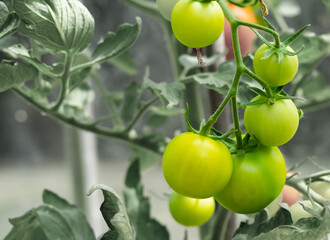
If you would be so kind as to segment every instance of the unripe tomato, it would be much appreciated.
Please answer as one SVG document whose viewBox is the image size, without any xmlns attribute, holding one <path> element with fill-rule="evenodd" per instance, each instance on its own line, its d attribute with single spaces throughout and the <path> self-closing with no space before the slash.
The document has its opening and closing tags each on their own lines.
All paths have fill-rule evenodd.
<svg viewBox="0 0 330 240">
<path fill-rule="evenodd" d="M 221 191 L 228 183 L 232 173 L 232 161 L 230 153 L 227 147 L 219 141 L 216 141 L 204 136 L 189 132 L 177 136 L 169 143 L 164 152 L 162 166 L 165 179 L 171 188 L 175 191 L 183 195 L 194 198 L 208 198 Z"/>
<path fill-rule="evenodd" d="M 177 39 L 183 44 L 189 47 L 194 48 L 201 48 L 210 45 L 216 41 L 222 33 L 224 25 L 224 17 L 223 12 L 220 6 L 216 1 L 206 2 L 190 0 L 180 0 L 174 7 L 172 12 L 171 19 L 171 23 L 173 32 Z"/>
<path fill-rule="evenodd" d="M 175 5 L 179 0 L 157 0 L 157 5 L 160 12 L 164 18 L 170 21 L 171 17 L 171 15 L 173 8 Z"/>
<path fill-rule="evenodd" d="M 295 134 L 298 128 L 299 122 L 299 116 L 298 111 L 295 105 L 292 100 L 288 99 L 282 99 L 280 100 L 276 100 L 273 104 L 265 103 L 254 105 L 247 106 L 245 110 L 244 117 L 244 122 L 248 133 L 255 136 L 261 144 L 268 146 L 279 146 L 289 141 Z M 261 99 L 263 97 L 259 96 L 251 100 L 251 102 Z"/>
<path fill-rule="evenodd" d="M 176 221 L 181 224 L 185 226 L 200 226 L 206 222 L 210 219 L 214 212 L 215 206 L 215 202 L 213 197 L 204 199 L 196 199 L 187 197 L 179 194 L 175 192 L 173 192 L 170 197 L 169 202 L 169 207 L 171 214 Z"/>
<path fill-rule="evenodd" d="M 290 207 L 290 210 L 291 216 L 293 223 L 296 223 L 299 219 L 304 218 L 314 217 L 313 215 L 304 210 L 300 203 L 298 202 L 294 204 Z M 305 205 L 305 206 L 311 208 L 311 209 L 315 209 L 312 204 L 309 200 L 300 201 Z M 317 203 L 315 203 L 317 207 L 321 208 L 321 206 Z"/>
<path fill-rule="evenodd" d="M 243 57 L 247 55 L 247 53 L 252 51 L 253 49 L 253 42 L 256 37 L 255 33 L 249 28 L 248 27 L 240 26 L 238 29 L 238 34 L 240 42 L 241 53 Z M 233 15 L 237 17 L 240 20 L 252 23 L 257 23 L 257 20 L 253 10 L 251 7 L 245 7 L 243 8 L 230 3 L 229 2 L 228 6 L 232 11 Z M 232 42 L 231 30 L 229 22 L 225 19 L 225 25 L 224 29 L 225 37 L 225 44 L 228 51 L 226 56 L 227 60 L 235 58 L 234 57 Z"/>
<path fill-rule="evenodd" d="M 271 86 L 281 86 L 286 84 L 292 80 L 296 74 L 298 70 L 298 59 L 297 55 L 291 56 L 285 54 L 283 58 L 279 63 L 278 55 L 274 54 L 267 58 L 263 59 L 266 53 L 270 48 L 270 47 L 263 43 L 257 50 L 254 56 L 253 62 L 253 66 L 256 74 L 264 81 Z M 293 49 L 287 45 L 286 50 L 293 52 Z"/>
<path fill-rule="evenodd" d="M 262 145 L 253 151 L 242 154 L 237 154 L 233 155 L 233 171 L 232 176 L 228 184 L 223 191 L 219 192 L 215 196 L 216 201 L 228 210 L 238 213 L 246 214 L 258 212 L 268 206 L 281 192 L 286 180 L 286 168 L 285 161 L 280 151 L 277 147 L 267 147 Z"/>
</svg>

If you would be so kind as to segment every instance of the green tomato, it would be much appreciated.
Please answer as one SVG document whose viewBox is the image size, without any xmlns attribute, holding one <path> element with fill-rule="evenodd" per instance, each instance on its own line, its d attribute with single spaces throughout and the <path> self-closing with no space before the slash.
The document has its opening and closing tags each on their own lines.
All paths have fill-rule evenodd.
<svg viewBox="0 0 330 240">
<path fill-rule="evenodd" d="M 185 226 L 200 226 L 206 222 L 210 219 L 214 212 L 215 206 L 215 202 L 213 197 L 204 199 L 200 199 L 190 198 L 179 194 L 175 192 L 173 192 L 170 197 L 169 202 L 169 207 L 171 214 L 176 221 L 181 224 Z"/>
<path fill-rule="evenodd" d="M 170 21 L 171 17 L 171 15 L 173 8 L 175 5 L 179 0 L 157 0 L 157 3 L 158 9 L 164 18 Z"/>
<path fill-rule="evenodd" d="M 291 216 L 293 223 L 296 223 L 299 219 L 304 218 L 314 217 L 315 216 L 311 214 L 304 210 L 301 204 L 299 203 L 301 203 L 305 206 L 309 208 L 314 209 L 321 208 L 321 207 L 318 203 L 314 203 L 316 204 L 316 208 L 314 208 L 312 204 L 309 200 L 305 200 L 296 203 L 291 206 L 290 209 Z"/>
<path fill-rule="evenodd" d="M 222 33 L 224 26 L 224 17 L 223 12 L 220 6 L 216 1 L 206 2 L 190 0 L 180 0 L 174 7 L 172 12 L 171 19 L 171 23 L 173 32 L 177 39 L 183 44 L 189 47 L 194 48 L 201 48 L 210 45 L 216 41 Z"/>
<path fill-rule="evenodd" d="M 183 195 L 194 198 L 208 198 L 212 196 L 223 189 L 228 183 L 232 173 L 232 161 L 230 153 L 227 147 L 219 141 L 216 141 L 204 136 L 189 132 L 177 136 L 169 143 L 164 152 L 162 166 L 165 179 L 171 188 L 175 191 Z"/>
<path fill-rule="evenodd" d="M 261 144 L 268 146 L 279 146 L 284 144 L 288 142 L 295 134 L 298 128 L 299 122 L 299 116 L 298 111 L 295 105 L 292 100 L 288 99 L 282 99 L 280 100 L 276 100 L 272 105 L 268 103 L 264 103 L 260 104 L 247 106 L 245 110 L 244 117 L 244 121 L 246 129 L 249 134 L 254 136 L 258 139 Z M 250 102 L 263 98 L 259 96 L 255 98 Z"/>
<path fill-rule="evenodd" d="M 215 195 L 216 201 L 224 207 L 229 210 L 236 213 L 246 214 L 258 212 L 268 206 L 281 192 L 286 180 L 286 167 L 284 158 L 280 151 L 277 147 L 268 147 L 260 145 L 256 150 L 242 154 L 237 154 L 233 155 L 233 171 L 232 176 L 228 184 L 224 190 Z"/>
<path fill-rule="evenodd" d="M 296 74 L 298 69 L 298 58 L 295 54 L 294 56 L 284 55 L 283 59 L 279 63 L 278 55 L 276 54 L 271 55 L 269 58 L 263 59 L 266 53 L 270 48 L 266 44 L 262 44 L 257 50 L 254 56 L 253 62 L 253 66 L 256 74 L 263 80 L 271 86 L 281 86 L 286 84 L 292 80 Z M 285 48 L 289 51 L 293 52 L 293 49 L 288 46 Z"/>
</svg>

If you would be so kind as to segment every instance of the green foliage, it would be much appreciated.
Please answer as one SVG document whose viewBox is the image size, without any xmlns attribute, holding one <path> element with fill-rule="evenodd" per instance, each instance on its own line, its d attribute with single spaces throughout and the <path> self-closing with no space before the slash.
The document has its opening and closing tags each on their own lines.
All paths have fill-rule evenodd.
<svg viewBox="0 0 330 240">
<path fill-rule="evenodd" d="M 110 187 L 101 184 L 99 185 L 95 185 L 88 191 L 88 195 L 90 195 L 97 190 L 101 190 L 104 196 L 104 200 L 102 204 L 100 209 L 103 217 L 109 229 L 101 238 L 101 240 L 114 240 L 118 239 L 123 240 L 129 240 L 133 239 L 134 234 L 130 224 L 130 222 L 125 210 L 124 204 L 116 192 Z"/>
<path fill-rule="evenodd" d="M 93 231 L 87 221 L 85 216 L 81 210 L 75 206 L 70 204 L 65 200 L 56 195 L 55 193 L 45 190 L 43 194 L 43 200 L 44 204 L 36 208 L 29 211 L 20 217 L 11 219 L 9 220 L 13 227 L 10 233 L 5 238 L 5 240 L 46 240 L 61 239 L 66 240 L 73 239 L 77 240 L 96 239 L 94 235 Z"/>
<path fill-rule="evenodd" d="M 0 92 L 2 92 L 14 87 L 18 86 L 28 80 L 30 80 L 36 77 L 37 73 L 35 69 L 24 63 L 8 61 L 2 61 L 0 64 L 0 74 L 1 78 L 0 85 Z"/>
<path fill-rule="evenodd" d="M 255 218 L 254 223 L 250 224 L 245 223 L 241 223 L 240 228 L 236 232 L 233 240 L 246 240 L 250 239 L 257 240 L 269 240 L 273 239 L 290 240 L 300 239 L 302 240 L 317 239 L 321 239 L 330 232 L 330 213 L 329 200 L 320 213 L 318 217 L 305 218 L 301 219 L 296 223 L 292 225 L 291 215 L 288 207 L 286 204 L 282 204 L 280 209 L 275 216 L 267 220 L 267 213 L 263 211 L 257 214 Z"/>
<path fill-rule="evenodd" d="M 140 173 L 140 167 L 139 160 L 137 159 L 132 162 L 127 172 L 124 191 L 125 203 L 128 215 L 135 229 L 136 235 L 136 240 L 169 240 L 169 235 L 165 227 L 158 222 L 150 216 L 150 206 L 149 199 L 143 195 L 143 190 Z"/>
<path fill-rule="evenodd" d="M 18 28 L 18 32 L 23 35 L 35 40 L 42 46 L 57 51 L 62 51 L 76 53 L 85 49 L 89 43 L 93 35 L 94 29 L 94 19 L 86 8 L 77 0 L 70 1 L 66 0 L 53 0 L 49 1 L 31 0 L 15 0 L 13 6 L 15 11 L 21 20 Z"/>
</svg>

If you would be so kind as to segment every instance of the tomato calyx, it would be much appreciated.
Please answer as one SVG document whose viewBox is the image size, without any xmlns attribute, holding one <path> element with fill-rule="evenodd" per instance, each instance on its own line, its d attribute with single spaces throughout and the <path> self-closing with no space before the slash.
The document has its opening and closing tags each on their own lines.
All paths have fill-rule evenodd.
<svg viewBox="0 0 330 240">
<path fill-rule="evenodd" d="M 304 46 L 302 46 L 300 50 L 296 51 L 292 51 L 288 50 L 289 45 L 301 34 L 311 25 L 309 24 L 308 24 L 289 37 L 288 39 L 283 42 L 270 42 L 262 36 L 262 35 L 252 28 L 251 29 L 269 48 L 261 59 L 267 59 L 276 54 L 278 59 L 278 63 L 280 63 L 284 57 L 286 55 L 290 56 L 294 56 L 300 53 L 304 48 Z M 276 31 L 275 27 L 264 17 L 264 19 L 269 28 L 275 31 Z"/>
<path fill-rule="evenodd" d="M 236 5 L 240 7 L 246 7 L 255 5 L 260 0 L 241 0 L 237 1 L 237 0 L 236 1 L 232 0 L 228 0 L 228 2 L 229 2 Z"/>
</svg>

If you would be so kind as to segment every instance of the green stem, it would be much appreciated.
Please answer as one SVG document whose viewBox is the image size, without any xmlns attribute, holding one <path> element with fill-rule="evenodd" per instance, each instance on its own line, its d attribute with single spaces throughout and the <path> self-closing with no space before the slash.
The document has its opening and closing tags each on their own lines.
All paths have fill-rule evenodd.
<svg viewBox="0 0 330 240">
<path fill-rule="evenodd" d="M 318 202 L 319 204 L 324 205 L 327 200 L 328 199 L 326 199 L 311 189 L 309 189 L 309 193 L 308 192 L 308 187 L 304 180 L 300 179 L 296 179 L 292 178 L 286 182 L 286 184 L 292 187 L 293 187 L 300 192 L 307 196 L 310 194 L 310 195 L 314 201 Z"/>
<path fill-rule="evenodd" d="M 158 96 L 152 99 L 143 106 L 137 114 L 132 121 L 127 127 L 124 132 L 128 132 L 135 126 L 138 121 L 142 116 L 155 102 L 159 100 L 159 97 Z"/>
<path fill-rule="evenodd" d="M 66 55 L 65 66 L 63 74 L 61 80 L 61 90 L 59 98 L 53 108 L 54 111 L 56 111 L 59 109 L 63 102 L 69 90 L 69 86 L 70 82 L 69 83 L 70 76 L 69 78 L 70 73 L 70 69 L 73 61 L 73 55 L 69 52 L 67 52 Z"/>
<path fill-rule="evenodd" d="M 118 113 L 114 102 L 113 99 L 106 98 L 108 93 L 104 85 L 99 78 L 97 74 L 93 73 L 92 75 L 92 79 L 93 79 L 102 96 L 106 103 L 108 110 L 112 115 L 111 115 L 114 120 L 114 122 L 118 129 L 122 129 L 124 126 Z"/>
<path fill-rule="evenodd" d="M 280 48 L 281 44 L 279 34 L 275 31 L 267 27 L 256 24 L 251 23 L 239 20 L 236 20 L 237 24 L 239 25 L 246 26 L 252 28 L 261 30 L 269 33 L 272 34 L 275 40 L 275 46 L 276 48 Z"/>
<path fill-rule="evenodd" d="M 243 149 L 243 145 L 242 134 L 240 127 L 240 125 L 238 113 L 237 103 L 236 96 L 235 96 L 231 98 L 232 108 L 233 118 L 235 129 L 235 135 L 237 140 L 237 144 L 236 149 L 238 150 Z"/>
<path fill-rule="evenodd" d="M 94 125 L 94 123 L 85 123 L 78 121 L 74 118 L 63 115 L 57 111 L 55 111 L 51 108 L 49 108 L 44 105 L 39 103 L 32 98 L 34 97 L 29 96 L 26 92 L 19 88 L 13 88 L 12 90 L 18 95 L 28 102 L 34 107 L 40 111 L 45 113 L 52 117 L 56 118 L 56 119 L 74 127 L 94 133 L 103 136 L 116 139 L 130 145 L 134 147 L 138 147 L 147 151 L 153 152 L 157 154 L 162 154 L 158 146 L 151 144 L 146 144 L 146 142 L 137 138 L 131 139 L 128 134 L 121 131 L 113 131 L 103 127 L 99 127 Z"/>
<path fill-rule="evenodd" d="M 272 98 L 273 96 L 272 92 L 268 84 L 267 84 L 260 78 L 251 70 L 247 67 L 245 65 L 244 69 L 244 73 L 253 79 L 254 79 L 265 89 L 266 93 L 269 98 Z"/>
</svg>

